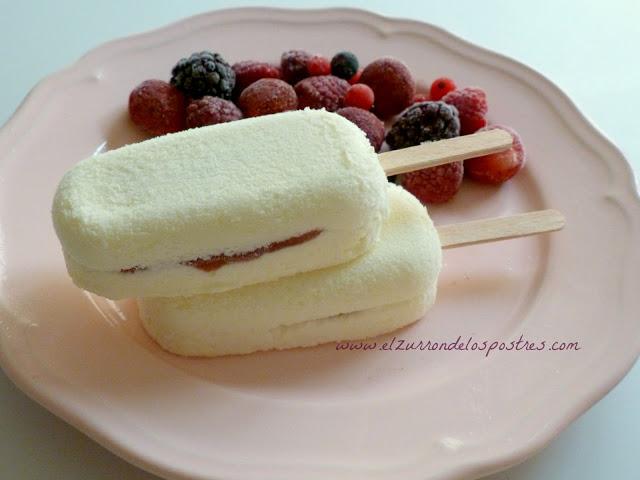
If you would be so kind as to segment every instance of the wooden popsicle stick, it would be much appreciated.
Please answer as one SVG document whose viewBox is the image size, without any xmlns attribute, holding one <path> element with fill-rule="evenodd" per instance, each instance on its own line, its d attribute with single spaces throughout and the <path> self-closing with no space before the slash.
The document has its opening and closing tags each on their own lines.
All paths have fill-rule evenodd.
<svg viewBox="0 0 640 480">
<path fill-rule="evenodd" d="M 441 226 L 437 227 L 441 242 L 442 248 L 452 248 L 519 237 L 560 230 L 565 226 L 565 217 L 558 210 L 548 209 L 502 217 L 479 220 Z"/>
<path fill-rule="evenodd" d="M 428 142 L 412 147 L 385 152 L 378 155 L 380 163 L 387 176 L 399 174 L 458 161 L 502 151 L 512 147 L 512 136 L 507 132 L 500 129 L 495 129 L 443 140 Z"/>
</svg>

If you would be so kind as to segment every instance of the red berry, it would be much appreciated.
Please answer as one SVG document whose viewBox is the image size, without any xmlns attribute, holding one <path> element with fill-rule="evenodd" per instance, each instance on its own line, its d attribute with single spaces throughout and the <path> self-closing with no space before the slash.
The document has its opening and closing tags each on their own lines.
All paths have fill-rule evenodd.
<svg viewBox="0 0 640 480">
<path fill-rule="evenodd" d="M 423 203 L 443 203 L 451 199 L 458 191 L 461 185 L 464 171 L 463 162 L 452 163 L 424 169 L 408 173 L 402 175 L 400 181 L 402 186 L 415 196 Z"/>
<path fill-rule="evenodd" d="M 384 123 L 369 111 L 354 107 L 345 107 L 336 111 L 336 113 L 346 118 L 363 130 L 370 142 L 376 152 L 380 150 L 385 137 L 385 128 Z"/>
<path fill-rule="evenodd" d="M 301 80 L 309 76 L 308 68 L 307 65 L 311 55 L 305 51 L 299 50 L 291 50 L 283 53 L 281 57 L 281 66 L 280 64 L 283 79 L 290 84 L 294 85 Z"/>
<path fill-rule="evenodd" d="M 509 127 L 497 125 L 493 125 L 480 129 L 483 131 L 499 128 L 509 132 L 513 138 L 513 144 L 511 148 L 505 151 L 474 158 L 465 161 L 465 170 L 467 175 L 471 178 L 481 183 L 498 184 L 502 183 L 511 178 L 520 171 L 524 164 L 526 159 L 524 148 L 518 133 Z"/>
<path fill-rule="evenodd" d="M 309 58 L 307 65 L 307 69 L 310 76 L 330 75 L 331 71 L 331 66 L 330 61 L 328 58 L 321 55 L 315 55 Z"/>
<path fill-rule="evenodd" d="M 347 91 L 344 97 L 343 104 L 348 107 L 356 107 L 365 110 L 370 110 L 374 103 L 374 92 L 370 87 L 364 84 L 357 83 L 351 86 Z"/>
<path fill-rule="evenodd" d="M 429 95 L 425 93 L 418 93 L 414 96 L 412 104 L 413 102 L 413 104 L 422 102 L 429 101 Z"/>
<path fill-rule="evenodd" d="M 381 118 L 387 118 L 398 113 L 411 104 L 415 93 L 415 82 L 407 66 L 402 62 L 393 58 L 388 57 L 384 57 L 374 61 L 365 67 L 360 78 L 360 82 L 369 85 L 375 93 L 375 100 L 374 113 Z"/>
<path fill-rule="evenodd" d="M 252 117 L 270 114 L 290 110 L 295 110 L 298 104 L 296 94 L 292 86 L 280 79 L 266 78 L 257 81 L 247 87 L 239 97 L 238 104 L 245 117 Z"/>
<path fill-rule="evenodd" d="M 486 125 L 486 121 L 484 117 L 488 110 L 485 92 L 481 88 L 469 87 L 458 90 L 455 90 L 448 93 L 442 98 L 443 101 L 454 106 L 458 109 L 461 126 L 461 135 L 471 134 Z"/>
<path fill-rule="evenodd" d="M 264 78 L 281 78 L 281 72 L 279 67 L 269 63 L 249 60 L 235 63 L 232 68 L 235 73 L 236 77 L 234 92 L 236 99 L 246 87 L 258 80 Z"/>
<path fill-rule="evenodd" d="M 218 97 L 206 96 L 201 99 L 192 101 L 187 107 L 186 122 L 187 128 L 194 128 L 242 119 L 242 113 L 238 107 L 230 101 Z"/>
<path fill-rule="evenodd" d="M 352 85 L 359 83 L 363 70 L 362 68 L 361 68 L 356 71 L 356 73 L 347 81 Z"/>
<path fill-rule="evenodd" d="M 453 80 L 449 78 L 445 77 L 441 77 L 433 81 L 431 85 L 430 90 L 430 99 L 436 101 L 441 99 L 445 95 L 451 91 L 455 90 L 456 86 Z"/>
<path fill-rule="evenodd" d="M 307 107 L 317 109 L 324 108 L 329 111 L 335 111 L 342 106 L 344 97 L 350 86 L 347 81 L 331 75 L 317 76 L 307 78 L 299 82 L 295 87 L 295 91 L 298 96 L 298 107 L 301 109 Z"/>
<path fill-rule="evenodd" d="M 137 125 L 153 135 L 161 135 L 182 130 L 185 125 L 185 111 L 186 101 L 184 96 L 177 88 L 162 80 L 146 80 L 134 88 L 130 94 L 128 107 L 131 120 Z"/>
<path fill-rule="evenodd" d="M 465 132 L 460 134 L 469 134 L 474 133 L 487 125 L 487 121 L 485 117 L 481 116 L 470 116 L 465 119 Z M 461 121 L 462 123 L 462 118 Z"/>
</svg>

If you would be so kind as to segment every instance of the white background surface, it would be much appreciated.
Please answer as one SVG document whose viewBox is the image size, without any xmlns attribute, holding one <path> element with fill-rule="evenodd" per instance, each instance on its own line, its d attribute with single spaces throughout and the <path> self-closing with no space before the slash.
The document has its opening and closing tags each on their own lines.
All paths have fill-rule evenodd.
<svg viewBox="0 0 640 480">
<path fill-rule="evenodd" d="M 636 49 L 640 44 L 640 2 L 635 0 L 505 1 L 350 1 L 340 2 L 299 0 L 262 3 L 270 6 L 299 7 L 349 6 L 369 9 L 382 14 L 426 21 L 441 26 L 466 39 L 524 62 L 544 74 L 566 91 L 591 120 L 624 151 L 638 175 L 640 171 L 640 71 Z M 29 1 L 0 0 L 0 125 L 7 120 L 33 85 L 43 77 L 67 65 L 91 48 L 110 39 L 155 28 L 192 14 L 213 9 L 256 4 L 251 2 L 150 0 L 131 2 L 120 0 L 100 2 L 33 0 Z M 640 365 L 636 365 L 625 379 L 606 397 L 579 419 L 538 455 L 521 465 L 485 480 L 638 480 L 640 476 Z M 156 478 L 120 460 L 25 397 L 0 372 L 0 479 L 28 480 L 52 479 L 81 480 L 90 479 L 151 480 Z"/>
</svg>

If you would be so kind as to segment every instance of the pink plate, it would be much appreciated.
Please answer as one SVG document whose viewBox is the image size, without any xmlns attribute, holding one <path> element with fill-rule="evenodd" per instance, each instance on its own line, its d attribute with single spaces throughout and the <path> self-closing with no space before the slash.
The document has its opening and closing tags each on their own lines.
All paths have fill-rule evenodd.
<svg viewBox="0 0 640 480">
<path fill-rule="evenodd" d="M 200 15 L 152 32 L 112 42 L 90 52 L 71 67 L 40 83 L 0 133 L 0 357 L 3 368 L 17 385 L 38 402 L 126 460 L 168 479 L 468 479 L 506 468 L 533 454 L 617 383 L 629 369 L 640 351 L 640 248 L 640 206 L 631 171 L 620 152 L 592 126 L 560 90 L 533 70 L 424 23 L 391 19 L 356 10 L 297 11 L 243 8 Z M 446 73 L 463 85 L 481 85 L 489 95 L 491 120 L 514 126 L 522 135 L 529 152 L 529 165 L 515 180 L 497 190 L 466 183 L 455 201 L 430 211 L 438 224 L 554 206 L 567 216 L 567 228 L 556 234 L 447 251 L 437 305 L 419 323 L 395 333 L 393 350 L 336 350 L 336 345 L 208 360 L 178 358 L 161 351 L 141 330 L 133 302 L 110 302 L 75 289 L 68 277 L 50 219 L 51 198 L 62 174 L 85 156 L 141 138 L 127 119 L 126 102 L 131 87 L 146 78 L 166 78 L 175 60 L 198 49 L 220 50 L 231 62 L 248 58 L 276 60 L 282 51 L 295 47 L 329 54 L 348 46 L 366 63 L 382 54 L 403 58 L 418 78 L 428 80 Z M 521 336 L 542 350 L 472 350 L 473 342 L 514 342 Z M 458 338 L 469 350 L 402 350 L 399 342 L 453 342 Z M 551 350 L 555 342 L 576 342 L 579 349 Z M 378 347 L 394 335 L 376 339 Z"/>
</svg>

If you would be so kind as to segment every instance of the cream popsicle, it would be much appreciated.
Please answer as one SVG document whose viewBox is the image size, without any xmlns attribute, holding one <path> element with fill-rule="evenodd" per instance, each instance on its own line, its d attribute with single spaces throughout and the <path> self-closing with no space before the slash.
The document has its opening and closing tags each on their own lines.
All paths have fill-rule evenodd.
<svg viewBox="0 0 640 480">
<path fill-rule="evenodd" d="M 63 177 L 53 201 L 53 220 L 71 277 L 78 286 L 109 298 L 172 296 L 219 292 L 343 263 L 365 253 L 376 239 L 388 211 L 385 175 L 363 131 L 341 116 L 321 110 L 302 110 L 283 113 L 190 130 L 131 145 L 83 160 Z"/>
<path fill-rule="evenodd" d="M 211 356 L 315 345 L 326 342 L 357 339 L 375 336 L 411 323 L 420 318 L 435 300 L 437 279 L 441 268 L 441 246 L 438 234 L 425 209 L 418 200 L 400 187 L 388 185 L 390 215 L 383 225 L 379 239 L 371 250 L 352 261 L 324 269 L 299 274 L 222 293 L 174 298 L 144 298 L 137 300 L 145 329 L 162 347 L 174 353 L 191 356 Z"/>
</svg>

